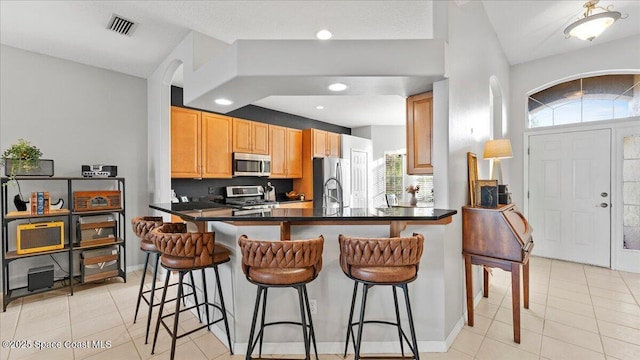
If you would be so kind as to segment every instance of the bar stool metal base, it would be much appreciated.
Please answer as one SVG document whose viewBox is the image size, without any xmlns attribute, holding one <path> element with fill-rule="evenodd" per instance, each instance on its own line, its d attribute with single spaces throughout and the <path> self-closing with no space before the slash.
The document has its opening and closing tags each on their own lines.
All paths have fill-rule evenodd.
<svg viewBox="0 0 640 360">
<path fill-rule="evenodd" d="M 301 326 L 303 334 L 303 338 L 305 349 L 305 359 L 310 360 L 310 347 L 312 341 L 316 358 L 319 359 L 313 324 L 311 314 L 306 286 L 306 283 L 285 285 L 268 285 L 257 283 L 250 281 L 258 286 L 251 327 L 246 354 L 246 360 L 255 360 L 262 359 L 262 350 L 264 331 L 266 327 L 274 325 L 294 325 Z M 278 321 L 265 323 L 265 317 L 267 301 L 267 295 L 269 287 L 291 287 L 297 289 L 300 309 L 300 314 L 301 322 L 287 321 Z M 260 307 L 261 297 L 262 299 L 262 307 L 260 323 L 260 328 L 254 341 L 255 330 L 258 314 Z M 251 356 L 257 344 L 259 347 L 259 355 L 257 358 Z"/>
<path fill-rule="evenodd" d="M 354 288 L 353 292 L 346 337 L 344 355 L 346 358 L 350 337 L 354 344 L 355 350 L 354 360 L 363 359 L 411 359 L 420 360 L 412 313 L 410 303 L 407 283 L 387 284 L 371 283 L 352 278 L 354 281 Z M 401 356 L 360 356 L 362 335 L 364 324 L 372 323 L 395 326 L 398 330 L 398 334 L 401 350 Z M 380 286 L 392 286 L 396 319 L 396 322 L 377 320 L 364 320 L 368 290 L 375 285 Z M 409 324 L 409 328 L 411 339 L 408 338 L 401 325 L 396 287 L 402 288 L 404 294 Z M 360 317 L 358 322 L 353 322 L 353 318 L 358 288 L 359 284 L 363 284 L 362 297 L 360 311 Z M 413 356 L 405 356 L 404 349 L 404 342 L 405 340 Z M 357 339 L 354 335 L 353 326 L 358 326 Z"/>
<path fill-rule="evenodd" d="M 154 303 L 158 268 L 161 252 L 153 252 L 141 250 L 146 253 L 146 257 L 137 300 L 133 323 L 136 323 L 138 313 L 141 301 L 142 299 L 148 306 L 148 313 L 145 336 L 145 344 L 148 344 L 148 337 L 151 323 L 153 308 L 159 306 L 159 303 Z M 151 289 L 143 291 L 146 277 L 146 269 L 149 263 L 150 255 L 153 254 L 155 258 L 152 282 L 151 285 Z M 193 294 L 195 304 L 198 304 L 198 301 L 195 290 L 191 284 L 186 283 L 185 285 L 191 287 L 191 293 L 182 294 L 183 305 L 184 303 L 185 305 L 184 298 Z M 198 307 L 198 317 L 201 323 L 201 317 L 200 310 Z M 190 273 L 191 281 L 192 284 L 194 282 L 192 273 Z M 178 285 L 178 283 L 169 285 L 169 287 Z M 167 300 L 169 302 L 174 300 L 176 298 Z"/>
<path fill-rule="evenodd" d="M 154 354 L 156 344 L 160 326 L 162 324 L 172 338 L 170 358 L 173 360 L 175 355 L 176 340 L 183 337 L 205 328 L 210 330 L 211 326 L 223 320 L 224 322 L 230 353 L 233 354 L 233 349 L 231 343 L 230 333 L 225 304 L 220 281 L 217 264 L 201 268 L 203 285 L 204 303 L 198 304 L 197 298 L 194 294 L 197 303 L 192 306 L 181 308 L 180 303 L 177 299 L 183 298 L 182 292 L 184 281 L 184 276 L 188 271 L 191 275 L 192 287 L 195 295 L 195 285 L 193 279 L 192 270 L 198 269 L 172 269 L 163 266 L 167 271 L 161 302 L 155 329 L 151 354 Z M 204 306 L 206 317 L 206 323 L 196 328 L 178 335 L 179 313 L 197 308 L 200 318 L 200 306 Z M 220 305 L 209 302 L 206 281 L 205 269 L 211 267 L 214 269 L 218 291 L 220 295 Z M 177 271 L 179 276 L 177 294 L 175 299 L 166 300 L 167 290 L 171 271 Z M 176 299 L 176 305 L 175 312 L 163 315 L 162 316 L 165 304 Z M 219 310 L 222 314 L 219 319 L 210 320 L 209 307 Z M 173 328 L 169 328 L 164 319 L 170 317 L 174 317 Z M 202 323 L 201 317 L 199 322 Z"/>
</svg>

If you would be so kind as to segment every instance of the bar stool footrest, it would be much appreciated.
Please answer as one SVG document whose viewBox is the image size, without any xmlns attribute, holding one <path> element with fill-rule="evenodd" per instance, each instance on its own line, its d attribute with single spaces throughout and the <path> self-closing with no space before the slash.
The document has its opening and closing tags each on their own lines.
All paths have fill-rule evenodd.
<svg viewBox="0 0 640 360">
<path fill-rule="evenodd" d="M 302 322 L 288 321 L 279 321 L 275 322 L 265 323 L 263 327 L 258 333 L 255 340 L 252 345 L 253 349 L 255 346 L 261 338 L 265 328 L 268 326 L 275 325 L 289 325 L 302 326 Z M 306 324 L 306 328 L 310 330 L 311 328 L 310 324 Z M 260 358 L 256 358 L 254 359 L 258 359 Z M 299 360 L 301 359 L 296 359 Z"/>
<path fill-rule="evenodd" d="M 183 298 L 190 296 L 194 296 L 197 295 L 196 293 L 192 291 L 193 292 L 187 293 L 182 295 Z M 178 298 L 176 297 L 174 298 L 172 298 L 165 301 L 167 303 L 174 301 Z M 142 298 L 149 306 L 149 303 L 147 299 L 143 296 Z M 160 303 L 154 303 L 153 306 L 154 308 L 160 305 Z M 185 285 L 190 286 L 190 285 L 185 284 Z"/>
<path fill-rule="evenodd" d="M 252 360 L 273 360 L 276 358 L 270 357 L 266 358 L 262 357 L 254 357 L 252 356 L 248 358 Z M 276 359 L 281 360 L 305 360 L 301 358 L 300 357 L 296 358 L 283 358 L 279 357 Z"/>
<path fill-rule="evenodd" d="M 390 360 L 409 359 L 415 359 L 415 357 L 413 356 L 384 356 L 368 355 L 370 356 L 365 355 L 361 355 L 360 358 L 361 359 Z"/>
<path fill-rule="evenodd" d="M 208 327 L 217 323 L 224 320 L 223 316 L 219 317 L 221 318 L 215 319 L 208 323 L 194 329 L 187 331 L 180 335 L 176 335 L 175 338 L 178 339 Z M 217 304 L 211 303 L 207 303 L 203 304 L 195 305 L 180 309 L 180 313 L 191 310 L 195 308 L 199 308 L 201 306 L 209 306 L 214 308 L 222 312 L 223 310 L 221 306 Z M 173 335 L 173 332 L 164 321 L 165 318 L 175 316 L 175 312 L 174 312 L 161 316 L 160 321 L 164 328 L 166 329 L 170 336 Z"/>
<path fill-rule="evenodd" d="M 367 320 L 363 322 L 363 326 L 365 324 L 372 323 L 386 325 L 390 325 L 398 328 L 398 324 L 393 322 L 388 321 L 376 320 Z M 401 327 L 400 331 L 403 337 L 412 353 L 414 353 L 412 345 L 410 340 L 407 336 L 404 330 Z M 360 324 L 357 322 L 351 323 L 351 327 L 357 326 Z M 390 357 L 393 359 L 398 359 L 398 357 Z M 406 357 L 399 357 L 399 359 L 403 359 Z M 410 357 L 408 358 L 412 359 L 415 357 Z M 362 355 L 360 358 L 364 358 Z"/>
</svg>

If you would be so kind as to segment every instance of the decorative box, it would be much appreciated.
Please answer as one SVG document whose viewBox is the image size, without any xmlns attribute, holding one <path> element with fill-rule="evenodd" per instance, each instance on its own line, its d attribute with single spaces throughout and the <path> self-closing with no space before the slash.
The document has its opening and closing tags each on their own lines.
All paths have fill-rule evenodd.
<svg viewBox="0 0 640 360">
<path fill-rule="evenodd" d="M 116 228 L 117 223 L 112 216 L 103 217 L 80 217 L 76 226 L 77 234 L 77 239 L 81 246 L 87 246 L 111 243 L 115 242 L 117 238 Z"/>
<path fill-rule="evenodd" d="M 83 283 L 101 280 L 117 276 L 119 275 L 120 259 L 116 245 L 105 249 L 89 250 L 83 251 L 81 254 L 81 261 L 80 265 L 81 269 L 81 280 Z"/>
</svg>

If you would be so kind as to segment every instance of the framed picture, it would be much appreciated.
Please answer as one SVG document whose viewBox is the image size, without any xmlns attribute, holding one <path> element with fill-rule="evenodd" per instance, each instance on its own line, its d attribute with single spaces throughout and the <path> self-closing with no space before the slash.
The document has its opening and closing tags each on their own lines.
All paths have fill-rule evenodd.
<svg viewBox="0 0 640 360">
<path fill-rule="evenodd" d="M 478 179 L 477 156 L 471 152 L 467 152 L 468 174 L 468 182 L 470 202 L 470 206 L 476 206 L 475 183 Z"/>
<path fill-rule="evenodd" d="M 490 207 L 494 208 L 498 206 L 498 180 L 476 180 L 475 185 L 475 195 L 476 203 L 474 206 Z"/>
</svg>

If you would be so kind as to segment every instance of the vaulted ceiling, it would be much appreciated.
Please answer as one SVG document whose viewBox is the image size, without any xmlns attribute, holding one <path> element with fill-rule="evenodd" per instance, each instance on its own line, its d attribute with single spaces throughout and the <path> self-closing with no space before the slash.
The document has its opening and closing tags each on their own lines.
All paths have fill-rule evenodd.
<svg viewBox="0 0 640 360">
<path fill-rule="evenodd" d="M 313 40 L 317 31 L 324 28 L 330 29 L 336 40 L 417 39 L 433 39 L 433 1 L 105 1 L 15 1 L 1 0 L 0 5 L 0 42 L 10 46 L 145 78 L 149 76 L 178 43 L 192 30 L 230 44 L 239 39 Z M 582 1 L 518 1 L 484 0 L 483 5 L 510 63 L 515 64 L 590 46 L 589 42 L 565 39 L 562 30 L 583 12 Z M 369 95 L 364 96 L 271 96 L 255 102 L 256 105 L 351 127 L 369 124 L 404 124 L 404 99 L 400 96 Z M 630 19 L 619 21 L 593 43 L 601 43 L 640 33 L 640 1 L 603 0 L 600 5 L 613 5 L 614 9 L 628 15 Z M 107 24 L 113 13 L 138 23 L 130 37 L 106 30 Z M 470 1 L 455 1 L 456 6 L 465 6 Z M 324 110 L 317 110 L 316 105 L 324 105 Z"/>
</svg>

